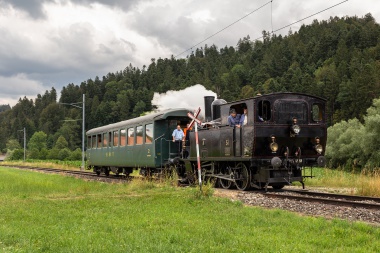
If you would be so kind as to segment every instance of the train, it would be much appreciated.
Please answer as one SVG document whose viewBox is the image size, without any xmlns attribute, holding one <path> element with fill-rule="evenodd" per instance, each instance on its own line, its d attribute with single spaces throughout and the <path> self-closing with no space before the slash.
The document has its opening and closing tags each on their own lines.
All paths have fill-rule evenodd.
<svg viewBox="0 0 380 253">
<path fill-rule="evenodd" d="M 213 180 L 219 186 L 226 189 L 233 188 L 244 190 L 254 188 L 267 190 L 269 186 L 275 189 L 280 189 L 295 182 L 300 182 L 304 188 L 306 178 L 313 177 L 312 168 L 326 166 L 325 150 L 327 137 L 326 110 L 326 99 L 301 93 L 281 92 L 262 95 L 236 101 L 230 102 L 210 96 L 204 97 L 205 115 L 203 122 L 198 125 L 198 153 L 196 145 L 196 135 L 194 129 L 186 129 L 191 119 L 188 117 L 189 109 L 183 108 L 170 109 L 92 129 L 86 132 L 87 138 L 86 156 L 88 165 L 99 175 L 103 173 L 108 176 L 111 172 L 117 175 L 130 175 L 134 169 L 139 169 L 141 175 L 148 176 L 176 173 L 181 181 L 193 182 L 198 172 L 197 152 L 200 158 L 201 174 L 203 180 Z M 182 149 L 172 141 L 172 132 L 178 125 L 187 130 Z M 245 113 L 246 121 L 239 126 L 231 126 L 227 120 L 232 111 L 241 116 Z"/>
</svg>

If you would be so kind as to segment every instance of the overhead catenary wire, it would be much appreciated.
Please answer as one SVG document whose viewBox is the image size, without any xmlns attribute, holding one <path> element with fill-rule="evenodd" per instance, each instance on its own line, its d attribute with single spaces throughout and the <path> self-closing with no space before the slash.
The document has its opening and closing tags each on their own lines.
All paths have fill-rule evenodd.
<svg viewBox="0 0 380 253">
<path fill-rule="evenodd" d="M 191 50 L 195 47 L 199 45 L 218 34 L 227 29 L 235 24 L 240 21 L 269 4 L 271 4 L 271 13 L 273 16 L 272 8 L 272 4 L 273 0 L 271 0 L 258 8 L 245 15 L 222 29 L 211 35 L 206 38 L 200 42 L 185 50 L 174 57 L 175 58 L 176 58 L 185 53 Z M 271 24 L 272 32 L 269 34 L 273 34 L 276 32 L 291 26 L 302 21 L 333 8 L 342 4 L 349 1 L 350 0 L 345 0 L 336 4 L 317 12 L 306 17 L 291 23 L 275 30 L 273 30 L 273 18 L 271 15 Z M 257 38 L 252 41 L 255 41 L 263 38 L 265 36 L 261 36 Z"/>
<path fill-rule="evenodd" d="M 343 1 L 338 3 L 334 5 L 322 10 L 308 16 L 292 23 L 277 29 L 273 31 L 273 27 L 271 34 L 273 34 L 278 31 L 282 30 L 295 24 L 312 17 L 323 12 L 333 8 L 344 3 L 349 1 L 350 0 L 345 0 Z M 261 36 L 257 38 L 252 41 L 255 41 L 263 38 L 265 36 Z"/>
<path fill-rule="evenodd" d="M 211 35 L 206 38 L 200 42 L 196 44 L 182 52 L 175 56 L 174 58 L 176 58 L 181 55 L 187 52 L 188 51 L 193 50 L 191 49 L 201 44 L 211 38 L 225 30 L 232 26 L 238 22 L 242 20 L 255 12 L 261 9 L 272 2 L 274 0 L 271 0 L 254 10 L 240 18 L 222 29 Z"/>
</svg>

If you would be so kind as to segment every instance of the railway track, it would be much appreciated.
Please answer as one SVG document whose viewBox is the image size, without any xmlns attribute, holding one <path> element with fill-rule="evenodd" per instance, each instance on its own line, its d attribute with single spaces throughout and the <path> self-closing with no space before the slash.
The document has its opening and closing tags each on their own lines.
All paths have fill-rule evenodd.
<svg viewBox="0 0 380 253">
<path fill-rule="evenodd" d="M 89 179 L 93 179 L 99 181 L 126 181 L 131 179 L 130 175 L 129 177 L 119 176 L 111 174 L 110 176 L 100 175 L 96 175 L 96 173 L 87 171 L 81 171 L 69 170 L 50 168 L 43 168 L 31 166 L 24 166 L 4 165 L 0 165 L 3 167 L 8 167 L 22 169 L 29 170 L 38 171 L 46 173 L 65 174 L 66 175 L 77 176 Z"/>
<path fill-rule="evenodd" d="M 291 199 L 300 201 L 313 202 L 323 203 L 332 205 L 352 207 L 355 208 L 363 208 L 380 210 L 380 198 L 359 196 L 349 195 L 335 194 L 329 193 L 313 192 L 301 190 L 284 190 L 280 192 L 271 192 L 263 193 L 264 196 L 271 198 L 280 198 Z"/>
<path fill-rule="evenodd" d="M 356 208 L 364 208 L 371 209 L 380 210 L 380 198 L 350 195 L 334 194 L 330 193 L 314 192 L 306 190 L 299 190 L 283 189 L 285 190 L 262 193 L 260 193 L 264 196 L 268 198 L 289 199 L 308 202 L 314 202 L 327 204 L 339 206 L 344 206 Z M 112 182 L 118 181 L 119 182 L 124 182 L 129 180 L 133 177 L 126 177 L 114 175 L 107 176 L 103 175 L 98 176 L 95 172 L 69 170 L 49 168 L 42 168 L 31 166 L 13 166 L 1 165 L 5 167 L 10 167 L 44 172 L 45 173 L 52 173 L 69 175 L 82 177 L 99 181 Z"/>
</svg>

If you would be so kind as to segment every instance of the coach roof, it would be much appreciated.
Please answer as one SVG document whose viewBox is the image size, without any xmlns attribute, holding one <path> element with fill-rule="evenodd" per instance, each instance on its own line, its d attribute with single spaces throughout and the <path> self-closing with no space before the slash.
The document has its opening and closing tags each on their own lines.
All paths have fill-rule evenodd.
<svg viewBox="0 0 380 253">
<path fill-rule="evenodd" d="M 154 113 L 150 113 L 150 114 L 135 118 L 103 126 L 91 129 L 85 133 L 89 135 L 110 131 L 111 130 L 123 128 L 127 126 L 132 126 L 144 123 L 150 123 L 157 120 L 166 119 L 170 117 L 187 117 L 187 112 L 188 114 L 189 110 L 182 108 L 178 109 L 169 109 L 162 111 Z"/>
</svg>

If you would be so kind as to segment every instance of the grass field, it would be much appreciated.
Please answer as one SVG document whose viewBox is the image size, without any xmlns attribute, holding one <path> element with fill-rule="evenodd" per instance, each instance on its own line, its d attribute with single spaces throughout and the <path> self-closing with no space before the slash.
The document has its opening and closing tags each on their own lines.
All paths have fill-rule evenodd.
<svg viewBox="0 0 380 253">
<path fill-rule="evenodd" d="M 226 199 L 211 197 L 198 198 L 196 188 L 175 188 L 165 184 L 160 184 L 138 180 L 127 184 L 109 184 L 97 182 L 85 181 L 76 178 L 4 168 L 0 169 L 0 252 L 7 252 L 377 252 L 380 247 L 380 228 L 360 223 L 353 223 L 337 220 L 326 220 L 322 218 L 306 217 L 280 210 L 265 210 L 261 208 L 243 206 L 240 202 L 233 202 Z"/>
</svg>

